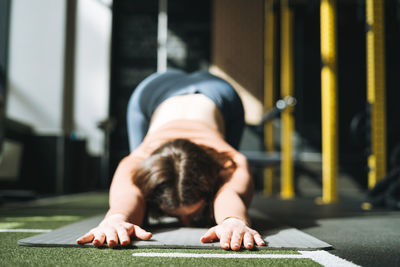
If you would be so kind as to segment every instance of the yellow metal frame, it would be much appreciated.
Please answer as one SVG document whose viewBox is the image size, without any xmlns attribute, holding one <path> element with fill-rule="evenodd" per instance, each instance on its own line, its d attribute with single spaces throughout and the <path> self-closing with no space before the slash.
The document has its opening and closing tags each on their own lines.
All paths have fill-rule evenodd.
<svg viewBox="0 0 400 267">
<path fill-rule="evenodd" d="M 293 86 L 294 82 L 293 67 L 293 13 L 288 0 L 281 0 L 281 97 L 284 98 L 288 96 L 293 96 Z M 292 139 L 294 128 L 293 107 L 289 107 L 283 111 L 281 115 L 282 128 L 281 137 L 281 185 L 281 198 L 285 199 L 289 199 L 293 198 L 295 194 L 294 189 L 294 177 L 293 150 L 293 144 Z"/>
<path fill-rule="evenodd" d="M 366 0 L 366 21 L 368 28 L 366 41 L 367 49 L 367 100 L 370 106 L 371 114 L 371 154 L 368 158 L 368 165 L 369 169 L 368 180 L 368 184 L 369 188 L 374 187 L 376 183 L 386 175 L 386 128 L 385 95 L 385 67 L 384 44 L 384 0 Z"/>
<path fill-rule="evenodd" d="M 276 97 L 275 94 L 275 70 L 276 54 L 275 56 L 276 48 L 276 35 L 275 31 L 276 17 L 274 9 L 275 0 L 265 0 L 264 5 L 264 76 L 264 103 L 265 111 L 271 110 L 274 106 Z M 265 148 L 267 152 L 274 152 L 274 133 L 273 124 L 270 122 L 265 124 L 264 129 L 264 136 Z M 264 168 L 264 194 L 269 195 L 273 194 L 273 185 L 275 173 L 275 167 Z"/>
<path fill-rule="evenodd" d="M 321 57 L 323 66 L 321 72 L 321 98 L 322 120 L 322 179 L 323 183 L 321 203 L 331 203 L 337 201 L 338 197 L 336 176 L 337 178 L 337 167 L 338 149 L 337 138 L 338 134 L 337 127 L 337 96 L 336 45 L 336 0 L 321 0 L 320 9 L 320 23 L 321 45 Z"/>
<path fill-rule="evenodd" d="M 336 0 L 321 0 L 320 11 L 321 55 L 322 62 L 321 77 L 322 145 L 322 177 L 323 183 L 321 203 L 331 203 L 338 200 L 337 184 L 338 158 L 337 71 Z M 368 177 L 368 184 L 371 188 L 386 175 L 386 128 L 385 95 L 385 68 L 384 45 L 384 0 L 366 0 L 366 7 L 368 31 L 367 36 L 367 99 L 371 109 L 371 154 L 368 159 L 369 172 Z M 281 97 L 293 96 L 293 15 L 288 0 L 281 0 Z M 273 8 L 274 0 L 265 0 L 264 71 L 264 103 L 267 110 L 273 108 L 275 97 L 274 90 L 275 82 L 274 78 L 275 64 L 275 16 Z M 281 169 L 281 197 L 285 199 L 294 198 L 294 184 L 293 147 L 292 138 L 294 127 L 293 108 L 288 108 L 282 112 L 281 152 L 282 156 Z M 272 193 L 274 170 L 268 167 L 264 174 L 264 191 L 267 195 Z M 271 124 L 266 124 L 265 129 L 265 144 L 267 151 L 273 151 L 273 129 Z"/>
</svg>

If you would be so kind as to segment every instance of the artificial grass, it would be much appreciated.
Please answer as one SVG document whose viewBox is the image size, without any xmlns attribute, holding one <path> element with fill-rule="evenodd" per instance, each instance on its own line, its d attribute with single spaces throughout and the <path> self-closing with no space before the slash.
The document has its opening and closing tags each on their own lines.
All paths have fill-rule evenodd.
<svg viewBox="0 0 400 267">
<path fill-rule="evenodd" d="M 162 249 L 118 249 L 76 248 L 57 248 L 25 247 L 17 245 L 17 240 L 34 235 L 30 233 L 0 233 L 0 257 L 2 266 L 129 266 L 180 266 L 204 266 L 208 265 L 217 266 L 306 266 L 321 266 L 309 259 L 222 259 L 214 258 L 210 259 L 204 258 L 180 258 L 134 257 L 131 253 L 144 252 L 152 252 L 167 253 L 176 252 L 199 253 L 233 253 L 232 251 L 216 250 Z M 252 253 L 275 254 L 297 254 L 297 251 L 276 251 L 242 251 L 234 253 Z"/>
<path fill-rule="evenodd" d="M 0 218 L 0 229 L 13 229 L 17 228 L 30 229 L 42 229 L 42 227 L 46 226 L 46 229 L 55 229 L 60 227 L 80 220 L 84 218 L 83 216 L 64 216 L 59 215 L 55 216 L 26 216 L 6 217 Z"/>
<path fill-rule="evenodd" d="M 43 202 L 39 201 L 37 205 L 33 204 L 24 206 L 23 204 L 12 206 L 0 207 L 0 229 L 24 228 L 25 229 L 54 229 L 100 214 L 105 214 L 108 207 L 108 195 L 105 193 L 91 193 L 89 194 L 84 194 L 62 198 L 57 198 L 53 201 L 49 200 Z"/>
<path fill-rule="evenodd" d="M 136 266 L 155 266 L 159 265 L 166 266 L 204 266 L 208 265 L 221 266 L 321 266 L 310 259 L 254 259 L 188 258 L 134 257 L 131 253 L 142 252 L 153 252 L 166 253 L 176 252 L 199 253 L 251 253 L 274 254 L 298 254 L 298 252 L 285 250 L 257 251 L 244 251 L 235 252 L 222 250 L 192 249 L 112 249 L 84 248 L 26 247 L 16 244 L 20 239 L 35 235 L 31 233 L 14 233 L 6 232 L 0 234 L 0 260 L 1 266 L 125 266 L 129 265 Z M 0 228 L 53 229 L 105 212 L 108 205 L 107 194 L 88 194 L 57 202 L 57 201 L 39 205 L 11 207 L 0 207 Z"/>
</svg>

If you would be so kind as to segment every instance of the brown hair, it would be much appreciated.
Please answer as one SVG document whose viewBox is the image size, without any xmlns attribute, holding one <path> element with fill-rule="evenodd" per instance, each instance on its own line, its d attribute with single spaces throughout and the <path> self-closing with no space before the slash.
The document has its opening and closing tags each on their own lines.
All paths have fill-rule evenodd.
<svg viewBox="0 0 400 267">
<path fill-rule="evenodd" d="M 219 173 L 227 159 L 219 154 L 213 149 L 200 146 L 186 139 L 177 139 L 167 142 L 162 145 L 152 153 L 150 157 L 143 162 L 134 175 L 134 183 L 141 189 L 146 201 L 147 209 L 151 215 L 157 217 L 165 213 L 165 211 L 172 211 L 181 206 L 190 206 L 203 199 L 210 206 L 216 192 L 219 188 L 220 184 Z"/>
</svg>

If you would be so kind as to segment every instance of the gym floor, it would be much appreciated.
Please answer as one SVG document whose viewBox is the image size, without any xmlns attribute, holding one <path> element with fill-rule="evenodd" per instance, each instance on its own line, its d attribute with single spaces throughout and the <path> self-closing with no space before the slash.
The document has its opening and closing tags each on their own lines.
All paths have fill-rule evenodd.
<svg viewBox="0 0 400 267">
<path fill-rule="evenodd" d="M 298 188 L 301 188 L 301 195 L 292 200 L 285 200 L 257 195 L 254 203 L 255 207 L 263 210 L 270 216 L 281 223 L 295 227 L 311 235 L 332 245 L 334 249 L 329 252 L 342 258 L 362 266 L 400 266 L 400 211 L 380 209 L 365 209 L 364 204 L 367 200 L 365 193 L 355 184 L 351 178 L 345 175 L 340 175 L 338 179 L 339 200 L 337 203 L 324 205 L 317 204 L 316 199 L 321 193 L 321 188 L 307 177 L 303 176 L 298 179 Z"/>
<path fill-rule="evenodd" d="M 351 186 L 347 180 L 343 178 L 338 180 L 347 190 L 340 190 L 340 199 L 336 204 L 322 205 L 316 204 L 315 199 L 319 194 L 318 186 L 313 185 L 307 178 L 299 178 L 300 188 L 305 188 L 298 197 L 292 200 L 281 200 L 278 196 L 267 197 L 257 193 L 252 204 L 254 208 L 264 212 L 273 219 L 285 225 L 295 227 L 333 245 L 333 249 L 328 252 L 345 260 L 361 266 L 400 266 L 400 212 L 383 210 L 362 210 L 362 204 L 365 200 L 362 192 Z M 185 250 L 126 250 L 67 248 L 44 248 L 22 247 L 17 245 L 18 240 L 38 233 L 18 233 L 5 231 L 0 233 L 1 242 L 0 256 L 3 266 L 20 266 L 25 265 L 46 266 L 50 265 L 67 266 L 72 265 L 77 266 L 98 265 L 105 266 L 126 264 L 127 259 L 131 263 L 143 266 L 161 264 L 195 266 L 210 264 L 221 266 L 277 266 L 317 266 L 316 262 L 303 258 L 241 259 L 222 259 L 218 258 L 194 259 L 176 259 L 155 257 L 149 258 L 132 259 L 132 253 L 138 253 L 189 252 Z M 105 212 L 107 207 L 107 193 L 86 193 L 72 196 L 65 196 L 40 200 L 28 203 L 9 203 L 0 207 L 0 229 L 54 229 Z M 269 251 L 274 254 L 299 254 L 295 251 Z M 190 251 L 196 253 L 211 253 L 208 251 Z"/>
<path fill-rule="evenodd" d="M 287 225 L 295 227 L 311 235 L 332 245 L 334 247 L 329 252 L 342 258 L 362 266 L 400 266 L 400 212 L 380 210 L 374 210 L 366 211 L 361 208 L 364 199 L 360 196 L 342 196 L 338 203 L 327 205 L 319 205 L 315 203 L 315 198 L 311 197 L 305 198 L 297 198 L 293 200 L 282 200 L 275 198 L 268 198 L 258 195 L 255 205 L 264 210 L 273 218 Z"/>
</svg>

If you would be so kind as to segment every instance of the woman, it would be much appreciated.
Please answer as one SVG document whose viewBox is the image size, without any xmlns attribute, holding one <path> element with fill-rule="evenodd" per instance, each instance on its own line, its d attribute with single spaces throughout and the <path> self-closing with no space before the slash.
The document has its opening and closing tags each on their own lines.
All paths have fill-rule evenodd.
<svg viewBox="0 0 400 267">
<path fill-rule="evenodd" d="M 252 198 L 253 184 L 245 157 L 237 151 L 244 126 L 244 113 L 241 101 L 233 88 L 225 81 L 206 72 L 197 72 L 189 74 L 176 70 L 171 70 L 161 74 L 157 73 L 145 79 L 135 90 L 129 102 L 127 115 L 129 142 L 132 153 L 121 161 L 114 175 L 110 190 L 110 208 L 104 219 L 98 226 L 76 241 L 80 244 L 91 242 L 96 246 L 102 246 L 106 241 L 109 247 L 129 245 L 131 236 L 145 240 L 151 239 L 151 233 L 141 228 L 147 214 L 154 216 L 165 215 L 177 217 L 183 225 L 189 225 L 201 215 L 213 219 L 217 225 L 208 230 L 201 239 L 202 242 L 220 241 L 221 248 L 239 250 L 242 246 L 250 250 L 254 245 L 263 246 L 264 242 L 258 232 L 250 228 L 250 221 L 247 210 Z"/>
</svg>

